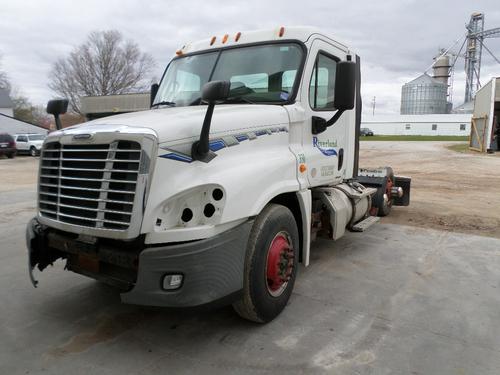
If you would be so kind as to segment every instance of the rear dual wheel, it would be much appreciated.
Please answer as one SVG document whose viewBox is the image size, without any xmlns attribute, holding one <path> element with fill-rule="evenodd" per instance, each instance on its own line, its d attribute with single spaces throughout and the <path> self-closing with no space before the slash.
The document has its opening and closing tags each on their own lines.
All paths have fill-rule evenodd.
<svg viewBox="0 0 500 375">
<path fill-rule="evenodd" d="M 270 321 L 280 314 L 285 307 L 292 292 L 297 272 L 299 244 L 299 238 L 297 226 L 293 215 L 289 209 L 283 206 L 275 204 L 268 204 L 256 219 L 253 226 L 249 237 L 245 263 L 244 286 L 244 294 L 242 299 L 232 305 L 236 311 L 242 318 L 261 323 L 265 323 Z"/>
<path fill-rule="evenodd" d="M 394 185 L 395 179 L 393 169 L 387 166 L 387 175 L 386 182 L 379 193 L 380 197 L 379 198 L 379 206 L 378 215 L 382 217 L 389 215 L 391 211 L 393 202 L 392 193 L 392 188 Z"/>
</svg>

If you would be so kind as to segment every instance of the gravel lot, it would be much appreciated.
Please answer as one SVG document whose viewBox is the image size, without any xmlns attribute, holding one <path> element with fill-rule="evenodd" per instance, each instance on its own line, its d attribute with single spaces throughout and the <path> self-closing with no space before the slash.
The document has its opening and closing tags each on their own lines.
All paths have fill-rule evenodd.
<svg viewBox="0 0 500 375">
<path fill-rule="evenodd" d="M 174 311 L 121 304 L 115 290 L 88 278 L 65 271 L 62 261 L 36 275 L 41 284 L 34 290 L 28 279 L 24 229 L 35 210 L 37 159 L 26 157 L 0 160 L 0 297 L 0 374 L 80 374 L 139 375 L 163 373 L 184 374 L 497 374 L 500 367 L 500 327 L 497 320 L 500 307 L 500 239 L 484 237 L 498 237 L 498 192 L 500 157 L 456 154 L 435 143 L 401 143 L 363 142 L 361 164 L 375 166 L 391 164 L 398 173 L 413 176 L 412 204 L 406 208 L 395 208 L 393 215 L 363 233 L 349 233 L 337 242 L 318 240 L 312 245 L 311 266 L 300 269 L 296 286 L 289 305 L 280 317 L 264 326 L 242 321 L 229 308 L 207 311 Z M 481 236 L 452 232 L 472 232 Z"/>
<path fill-rule="evenodd" d="M 411 203 L 409 207 L 395 208 L 391 215 L 383 219 L 383 223 L 394 223 L 457 232 L 467 233 L 500 238 L 500 155 L 489 155 L 472 152 L 468 153 L 459 153 L 445 148 L 451 143 L 435 142 L 403 142 L 363 141 L 361 145 L 361 155 L 360 166 L 365 167 L 376 167 L 386 165 L 393 167 L 395 173 L 412 177 Z"/>
</svg>

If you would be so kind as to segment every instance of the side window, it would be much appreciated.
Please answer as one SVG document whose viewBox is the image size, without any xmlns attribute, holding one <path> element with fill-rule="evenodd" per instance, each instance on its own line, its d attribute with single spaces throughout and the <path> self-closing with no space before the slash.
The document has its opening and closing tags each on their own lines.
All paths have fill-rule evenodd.
<svg viewBox="0 0 500 375">
<path fill-rule="evenodd" d="M 337 61 L 330 57 L 320 53 L 317 57 L 310 82 L 309 97 L 310 106 L 314 109 L 334 109 L 334 96 L 335 80 Z"/>
<path fill-rule="evenodd" d="M 411 129 L 411 125 L 410 124 L 406 124 L 405 127 L 406 130 L 410 130 Z"/>
<path fill-rule="evenodd" d="M 460 124 L 460 131 L 465 131 L 466 129 L 466 124 Z"/>
<path fill-rule="evenodd" d="M 27 142 L 27 137 L 25 136 L 18 136 L 17 138 L 17 142 Z"/>
<path fill-rule="evenodd" d="M 437 130 L 437 124 L 432 124 L 432 130 L 435 131 Z"/>
</svg>

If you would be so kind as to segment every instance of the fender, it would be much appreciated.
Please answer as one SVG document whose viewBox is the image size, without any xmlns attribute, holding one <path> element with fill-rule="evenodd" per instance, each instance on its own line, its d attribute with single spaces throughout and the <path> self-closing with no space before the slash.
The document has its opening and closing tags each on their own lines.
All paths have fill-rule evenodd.
<svg viewBox="0 0 500 375">
<path fill-rule="evenodd" d="M 302 218 L 303 247 L 302 248 L 302 262 L 306 268 L 309 264 L 310 247 L 311 239 L 311 221 L 312 201 L 312 197 L 311 190 L 307 189 L 307 190 L 298 191 L 296 194 L 298 199 Z"/>
</svg>

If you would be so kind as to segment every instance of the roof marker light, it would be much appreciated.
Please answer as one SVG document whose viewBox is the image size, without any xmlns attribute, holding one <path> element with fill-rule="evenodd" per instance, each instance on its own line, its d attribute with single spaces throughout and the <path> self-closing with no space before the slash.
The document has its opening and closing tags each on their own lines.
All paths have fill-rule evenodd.
<svg viewBox="0 0 500 375">
<path fill-rule="evenodd" d="M 223 44 L 227 42 L 229 35 L 227 34 L 225 34 L 222 39 L 222 42 Z"/>
<path fill-rule="evenodd" d="M 214 36 L 211 38 L 210 45 L 211 46 L 215 43 L 216 39 L 216 37 Z"/>
<path fill-rule="evenodd" d="M 180 49 L 176 51 L 176 55 L 179 56 L 183 55 L 183 53 L 182 49 Z"/>
<path fill-rule="evenodd" d="M 286 29 L 282 26 L 281 28 L 280 26 L 279 33 L 279 37 L 283 37 L 285 30 Z"/>
<path fill-rule="evenodd" d="M 241 32 L 238 32 L 235 37 L 235 42 L 238 42 L 241 36 Z"/>
</svg>

